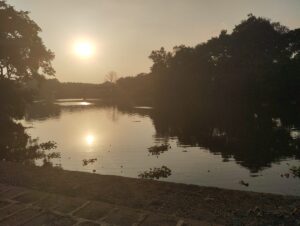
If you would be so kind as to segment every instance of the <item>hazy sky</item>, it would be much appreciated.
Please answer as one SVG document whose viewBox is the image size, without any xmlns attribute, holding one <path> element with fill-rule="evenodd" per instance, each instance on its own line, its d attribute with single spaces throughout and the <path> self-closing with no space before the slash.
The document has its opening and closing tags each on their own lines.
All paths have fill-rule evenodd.
<svg viewBox="0 0 300 226">
<path fill-rule="evenodd" d="M 30 11 L 31 18 L 37 22 L 43 31 L 41 35 L 47 47 L 54 51 L 56 56 L 53 64 L 57 72 L 57 78 L 62 81 L 102 83 L 107 72 L 113 70 L 117 72 L 119 76 L 132 76 L 142 72 L 148 72 L 152 62 L 148 58 L 150 52 L 164 46 L 167 50 L 171 50 L 173 46 L 182 44 L 193 46 L 208 39 L 213 36 L 218 35 L 221 29 L 230 30 L 250 13 L 259 16 L 263 16 L 282 23 L 293 29 L 300 26 L 300 0 L 7 0 L 7 2 L 19 9 Z M 83 59 L 74 54 L 73 43 L 79 39 L 86 39 L 95 45 L 96 50 L 95 55 L 88 59 Z"/>
</svg>

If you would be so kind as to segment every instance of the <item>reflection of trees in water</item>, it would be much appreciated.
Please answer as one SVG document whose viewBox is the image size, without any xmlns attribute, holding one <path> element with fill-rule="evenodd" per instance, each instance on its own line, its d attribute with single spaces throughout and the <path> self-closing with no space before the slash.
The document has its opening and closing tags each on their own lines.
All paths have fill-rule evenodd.
<svg viewBox="0 0 300 226">
<path fill-rule="evenodd" d="M 31 114 L 25 113 L 25 107 L 30 99 L 30 93 L 28 90 L 24 90 L 19 84 L 14 81 L 4 80 L 0 80 L 0 98 L 1 102 L 0 107 L 0 160 L 19 162 L 30 164 L 35 164 L 35 160 L 42 160 L 44 166 L 52 166 L 52 160 L 60 157 L 60 153 L 52 151 L 57 147 L 54 142 L 38 143 L 38 139 L 33 139 L 26 133 L 26 129 L 21 124 L 16 122 L 15 120 L 19 120 L 24 117 L 29 120 L 33 119 L 48 118 L 50 114 L 52 117 L 57 114 L 57 109 L 55 110 L 48 106 L 40 107 L 36 108 L 32 106 L 30 113 Z"/>
<path fill-rule="evenodd" d="M 41 121 L 46 120 L 50 118 L 59 118 L 62 112 L 78 112 L 93 109 L 99 109 L 99 108 L 108 110 L 108 116 L 111 120 L 116 121 L 118 120 L 118 115 L 119 111 L 116 108 L 116 106 L 105 104 L 98 103 L 96 102 L 90 105 L 61 105 L 49 102 L 43 101 L 41 102 L 35 103 L 27 106 L 26 112 L 25 115 L 25 120 L 30 121 L 37 120 Z"/>
<path fill-rule="evenodd" d="M 60 114 L 61 114 L 61 110 L 59 106 L 55 104 L 46 102 L 42 102 L 38 103 L 35 103 L 28 106 L 27 107 L 25 115 L 25 120 L 29 121 L 36 120 L 42 121 L 47 119 L 50 118 L 59 118 Z"/>
<path fill-rule="evenodd" d="M 117 122 L 119 117 L 119 112 L 117 108 L 118 107 L 113 106 L 108 108 L 107 109 L 107 115 L 110 120 L 114 122 Z"/>
<path fill-rule="evenodd" d="M 181 145 L 188 145 L 204 147 L 214 153 L 221 154 L 225 161 L 233 156 L 238 163 L 254 172 L 258 171 L 265 167 L 269 167 L 272 163 L 288 157 L 293 157 L 300 158 L 299 151 L 299 138 L 293 138 L 291 134 L 292 130 L 296 128 L 300 129 L 299 112 L 296 105 L 286 106 L 270 106 L 253 107 L 245 106 L 225 106 L 198 110 L 194 109 L 190 111 L 182 111 L 174 109 L 162 112 L 155 112 L 150 116 L 153 120 L 157 137 L 177 137 Z"/>
<path fill-rule="evenodd" d="M 46 118 L 46 114 L 42 112 L 48 112 L 49 117 L 58 117 L 61 111 L 79 111 L 98 108 L 115 109 L 108 114 L 137 114 L 144 117 L 149 116 L 153 121 L 154 126 L 156 130 L 156 137 L 164 143 L 168 143 L 168 138 L 173 137 L 177 137 L 180 145 L 184 145 L 197 146 L 206 148 L 213 153 L 220 154 L 225 161 L 233 157 L 240 164 L 253 172 L 256 172 L 266 167 L 270 167 L 272 163 L 288 157 L 293 157 L 300 158 L 299 149 L 300 138 L 291 134 L 300 129 L 300 119 L 299 108 L 292 104 L 283 106 L 273 105 L 245 105 L 241 106 L 233 105 L 220 105 L 212 107 L 196 107 L 195 105 L 191 108 L 186 107 L 170 108 L 159 111 L 156 109 L 139 109 L 123 105 L 116 108 L 108 104 L 97 104 L 99 105 L 81 106 L 61 106 L 51 107 L 40 111 L 42 117 L 38 113 L 39 107 L 34 108 L 36 112 L 26 114 L 31 116 L 30 118 Z M 155 153 L 161 154 L 163 148 L 153 148 L 149 148 L 150 154 Z M 112 121 L 116 118 L 109 117 Z"/>
<path fill-rule="evenodd" d="M 78 105 L 68 106 L 61 106 L 61 109 L 65 111 L 72 112 L 76 112 L 93 109 L 105 109 L 106 114 L 109 119 L 114 122 L 117 122 L 119 118 L 119 113 L 120 113 L 117 107 L 114 105 L 102 103 L 98 103 L 96 102 L 91 105 L 83 106 Z"/>
<path fill-rule="evenodd" d="M 299 148 L 300 144 L 300 137 L 295 135 L 295 131 L 299 133 L 300 123 L 299 107 L 294 104 L 279 105 L 273 104 L 264 104 L 260 105 L 255 103 L 246 105 L 226 104 L 215 106 L 198 106 L 196 105 L 176 108 L 169 106 L 166 110 L 148 109 L 137 109 L 123 106 L 118 109 L 124 113 L 137 114 L 144 116 L 149 116 L 153 121 L 156 132 L 156 138 L 163 139 L 167 144 L 168 138 L 177 137 L 180 145 L 197 146 L 207 148 L 210 152 L 221 155 L 226 162 L 233 157 L 237 163 L 247 168 L 252 172 L 256 172 L 266 167 L 270 167 L 272 163 L 277 162 L 286 158 L 300 158 Z"/>
<path fill-rule="evenodd" d="M 51 151 L 56 149 L 56 144 L 50 141 L 43 143 L 38 143 L 38 139 L 32 139 L 25 131 L 25 129 L 22 125 L 6 119 L 7 120 L 1 120 L 0 135 L 0 160 L 19 162 L 29 164 L 35 164 L 35 160 L 43 160 L 43 166 L 52 166 L 52 160 L 55 159 L 60 158 L 60 153 Z"/>
<path fill-rule="evenodd" d="M 133 106 L 123 105 L 118 105 L 104 102 L 96 101 L 89 101 L 93 104 L 89 105 L 59 105 L 51 102 L 41 101 L 43 102 L 38 102 L 27 106 L 25 117 L 26 121 L 37 120 L 45 120 L 49 118 L 59 118 L 62 112 L 77 112 L 89 110 L 94 109 L 105 109 L 107 113 L 108 118 L 113 121 L 118 121 L 119 114 L 137 114 L 143 116 L 148 116 L 152 109 L 136 108 L 131 107 Z"/>
</svg>

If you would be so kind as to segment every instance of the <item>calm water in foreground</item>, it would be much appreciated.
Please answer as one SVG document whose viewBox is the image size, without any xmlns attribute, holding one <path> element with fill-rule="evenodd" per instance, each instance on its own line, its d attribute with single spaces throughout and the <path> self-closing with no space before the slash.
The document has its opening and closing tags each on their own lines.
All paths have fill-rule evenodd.
<svg viewBox="0 0 300 226">
<path fill-rule="evenodd" d="M 172 174 L 168 177 L 160 180 L 205 186 L 273 193 L 300 195 L 300 178 L 295 178 L 291 175 L 283 175 L 289 172 L 289 168 L 294 165 L 299 166 L 300 162 L 291 155 L 271 158 L 269 162 L 265 161 L 253 169 L 247 161 L 260 161 L 260 152 L 256 156 L 240 158 L 243 154 L 237 153 L 224 155 L 224 153 L 212 151 L 200 142 L 192 145 L 187 145 L 180 141 L 177 136 L 158 131 L 161 126 L 154 122 L 152 114 L 153 109 L 145 107 L 137 107 L 124 110 L 116 107 L 95 105 L 91 102 L 74 101 L 61 101 L 57 104 L 45 109 L 38 106 L 32 109 L 23 123 L 30 128 L 26 131 L 34 137 L 39 137 L 40 141 L 54 140 L 58 146 L 57 151 L 61 152 L 61 158 L 57 163 L 61 164 L 63 169 L 111 175 L 117 175 L 137 178 L 139 174 L 152 168 L 166 166 L 170 169 Z M 168 144 L 172 147 L 161 154 L 153 155 L 147 150 L 150 146 Z M 98 158 L 94 163 L 84 165 L 82 159 Z M 250 184 L 249 186 L 241 185 L 240 180 Z"/>
</svg>

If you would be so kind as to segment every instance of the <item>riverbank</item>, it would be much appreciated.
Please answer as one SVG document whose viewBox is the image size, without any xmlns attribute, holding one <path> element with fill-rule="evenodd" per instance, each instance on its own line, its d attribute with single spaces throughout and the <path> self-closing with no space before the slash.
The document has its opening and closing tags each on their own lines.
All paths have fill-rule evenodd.
<svg viewBox="0 0 300 226">
<path fill-rule="evenodd" d="M 163 216 L 155 222 L 163 222 L 164 217 L 172 219 L 162 224 L 158 223 L 148 225 L 184 225 L 187 218 L 186 222 L 194 222 L 189 225 L 300 225 L 300 197 L 287 196 L 230 190 L 215 188 L 147 180 L 129 178 L 68 171 L 58 169 L 44 168 L 23 165 L 15 163 L 0 162 L 0 183 L 5 186 L 14 186 L 51 194 L 59 195 L 70 198 L 76 198 L 87 200 L 91 202 L 102 202 L 106 204 L 129 209 L 143 213 L 138 217 L 140 221 L 134 223 L 137 225 L 147 225 L 147 219 L 151 221 L 151 216 Z M 95 207 L 90 209 L 97 209 L 97 204 Z M 97 223 L 100 218 L 96 217 Z"/>
</svg>

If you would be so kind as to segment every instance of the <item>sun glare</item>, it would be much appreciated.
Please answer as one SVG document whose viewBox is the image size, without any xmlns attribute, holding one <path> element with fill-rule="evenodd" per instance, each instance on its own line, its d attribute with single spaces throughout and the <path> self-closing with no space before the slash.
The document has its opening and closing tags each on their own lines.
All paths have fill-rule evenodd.
<svg viewBox="0 0 300 226">
<path fill-rule="evenodd" d="M 91 146 L 92 145 L 93 145 L 95 138 L 93 135 L 87 135 L 85 138 L 87 145 Z"/>
<path fill-rule="evenodd" d="M 76 54 L 77 55 L 83 58 L 88 58 L 92 56 L 94 52 L 94 47 L 91 42 L 85 41 L 79 41 L 74 44 L 74 50 Z"/>
</svg>

